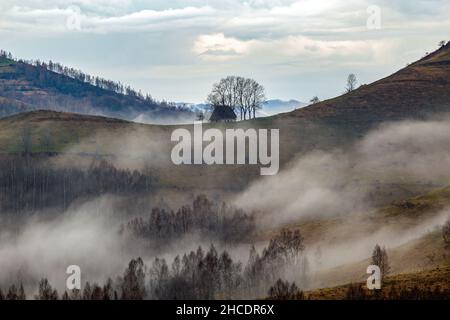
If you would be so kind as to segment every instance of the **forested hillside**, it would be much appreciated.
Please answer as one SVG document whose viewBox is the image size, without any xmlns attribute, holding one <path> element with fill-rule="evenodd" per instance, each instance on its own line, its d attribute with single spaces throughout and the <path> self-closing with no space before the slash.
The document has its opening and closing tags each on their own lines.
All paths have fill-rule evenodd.
<svg viewBox="0 0 450 320">
<path fill-rule="evenodd" d="M 167 102 L 159 102 L 153 99 L 149 94 L 145 95 L 121 83 L 108 80 L 86 74 L 79 70 L 67 67 L 55 62 L 27 61 L 13 58 L 11 54 L 1 50 L 0 55 L 0 117 L 33 110 L 52 110 L 94 115 L 101 115 L 131 120 L 141 115 L 145 115 L 147 119 L 152 119 L 156 121 L 173 118 L 193 117 L 192 112 L 185 110 Z"/>
</svg>

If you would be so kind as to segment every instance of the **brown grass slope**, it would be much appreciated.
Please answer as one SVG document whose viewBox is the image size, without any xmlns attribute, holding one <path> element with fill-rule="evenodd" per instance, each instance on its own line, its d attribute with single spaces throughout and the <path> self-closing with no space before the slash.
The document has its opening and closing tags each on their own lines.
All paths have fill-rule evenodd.
<svg viewBox="0 0 450 320">
<path fill-rule="evenodd" d="M 396 290 L 402 289 L 411 290 L 416 287 L 422 289 L 427 289 L 434 290 L 438 288 L 446 291 L 450 290 L 450 266 L 445 266 L 434 269 L 391 276 L 386 278 L 382 287 L 382 295 L 386 296 L 393 288 Z M 348 288 L 348 284 L 334 287 L 313 290 L 306 293 L 306 298 L 313 300 L 341 300 L 346 299 L 346 296 Z M 366 293 L 369 297 L 375 293 L 366 290 Z M 362 281 L 357 283 L 365 287 L 365 283 Z M 450 297 L 446 297 L 448 300 Z"/>
<path fill-rule="evenodd" d="M 305 238 L 307 247 L 319 244 L 323 249 L 343 242 L 351 250 L 353 244 L 357 244 L 361 240 L 382 230 L 377 241 L 380 245 L 384 245 L 386 240 L 385 235 L 397 235 L 400 240 L 398 245 L 387 247 L 391 270 L 391 274 L 394 278 L 398 275 L 419 273 L 428 270 L 437 270 L 450 267 L 450 247 L 444 243 L 441 227 L 434 228 L 426 223 L 450 211 L 450 187 L 434 190 L 426 194 L 404 200 L 396 201 L 389 205 L 372 211 L 359 214 L 336 217 L 310 218 L 285 226 L 294 229 L 300 229 Z M 371 263 L 369 258 L 362 260 L 319 271 L 313 277 L 311 287 L 320 288 L 343 285 L 351 282 L 356 283 L 367 280 L 366 269 Z M 276 229 L 268 232 L 262 236 L 261 240 L 265 240 L 280 230 Z M 450 278 L 447 278 L 447 286 L 450 286 Z M 370 249 L 367 253 L 368 258 L 371 253 Z M 403 237 L 408 234 L 417 235 Z M 322 259 L 328 259 L 325 255 Z"/>
<path fill-rule="evenodd" d="M 435 113 L 446 113 L 450 111 L 450 43 L 418 61 L 397 72 L 392 75 L 368 85 L 364 85 L 348 94 L 291 112 L 280 116 L 282 119 L 291 117 L 309 119 L 318 119 L 336 122 L 347 122 L 349 125 L 356 122 L 371 125 L 378 122 L 408 119 L 423 119 Z"/>
<path fill-rule="evenodd" d="M 374 233 L 381 228 L 387 228 L 395 232 L 400 232 L 418 227 L 421 223 L 433 219 L 448 209 L 450 218 L 450 187 L 436 189 L 421 195 L 394 201 L 384 206 L 369 211 L 350 213 L 331 217 L 327 216 L 322 216 L 304 217 L 295 222 L 291 222 L 287 225 L 263 231 L 259 236 L 260 241 L 267 241 L 280 231 L 284 227 L 301 230 L 306 242 L 306 246 L 319 242 L 325 245 L 332 245 L 337 242 L 351 242 L 363 237 Z M 352 232 L 348 232 L 350 226 Z"/>
</svg>

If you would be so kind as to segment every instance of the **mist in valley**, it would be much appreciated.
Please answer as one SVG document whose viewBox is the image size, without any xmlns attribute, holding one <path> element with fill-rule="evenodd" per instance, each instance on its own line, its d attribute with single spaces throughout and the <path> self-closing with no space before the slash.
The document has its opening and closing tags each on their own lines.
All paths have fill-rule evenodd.
<svg viewBox="0 0 450 320">
<path fill-rule="evenodd" d="M 372 199 L 388 186 L 419 184 L 426 192 L 438 186 L 447 186 L 450 176 L 450 120 L 388 122 L 366 135 L 348 151 L 338 149 L 299 154 L 275 176 L 259 178 L 243 191 L 235 194 L 201 196 L 205 191 L 199 185 L 198 190 L 175 190 L 161 188 L 157 171 L 167 165 L 170 144 L 157 138 L 147 139 L 145 130 L 137 130 L 119 138 L 105 135 L 96 138 L 95 148 L 101 148 L 103 153 L 123 155 L 106 160 L 116 169 L 98 173 L 95 179 L 105 179 L 108 175 L 125 182 L 120 190 L 103 189 L 97 193 L 79 194 L 74 192 L 71 202 L 61 204 L 56 200 L 47 208 L 5 210 L 0 219 L 0 283 L 3 288 L 22 281 L 29 296 L 36 294 L 38 281 L 45 277 L 61 293 L 65 290 L 66 268 L 70 265 L 80 265 L 82 272 L 82 282 L 103 284 L 111 277 L 119 291 L 123 289 L 130 260 L 141 257 L 145 274 L 146 298 L 171 298 L 180 286 L 194 286 L 195 290 L 183 292 L 189 298 L 256 298 L 266 296 L 269 288 L 279 278 L 293 282 L 302 290 L 311 289 L 319 282 L 320 273 L 339 266 L 356 264 L 369 258 L 376 243 L 393 249 L 425 236 L 441 227 L 450 213 L 445 209 L 430 213 L 422 219 L 412 221 L 409 217 L 400 216 L 386 224 L 377 219 L 377 202 Z M 93 170 L 91 161 L 74 161 L 74 156 L 93 144 L 89 138 L 52 160 L 51 170 Z M 186 270 L 188 264 L 215 261 L 219 267 L 214 270 L 222 281 L 210 287 L 203 282 L 212 282 L 205 270 Z M 199 276 L 197 285 L 186 281 L 185 273 Z M 281 228 L 290 226 L 300 230 L 300 234 L 290 233 Z M 318 224 L 310 230 L 301 229 L 313 222 Z"/>
</svg>

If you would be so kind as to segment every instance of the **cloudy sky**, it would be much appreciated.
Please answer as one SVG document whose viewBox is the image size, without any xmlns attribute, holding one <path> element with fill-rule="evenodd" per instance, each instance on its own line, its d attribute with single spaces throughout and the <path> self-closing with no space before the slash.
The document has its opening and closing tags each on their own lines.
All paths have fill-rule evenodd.
<svg viewBox="0 0 450 320">
<path fill-rule="evenodd" d="M 341 94 L 344 90 L 346 75 L 354 72 L 357 76 L 360 84 L 368 83 L 390 74 L 436 48 L 439 40 L 450 40 L 450 0 L 299 0 L 173 0 L 0 0 L 0 48 L 10 51 L 19 58 L 57 61 L 80 69 L 88 73 L 123 82 L 152 95 L 156 98 L 174 101 L 203 102 L 213 82 L 229 74 L 253 77 L 265 86 L 268 98 L 308 100 L 316 94 L 322 99 Z"/>
</svg>

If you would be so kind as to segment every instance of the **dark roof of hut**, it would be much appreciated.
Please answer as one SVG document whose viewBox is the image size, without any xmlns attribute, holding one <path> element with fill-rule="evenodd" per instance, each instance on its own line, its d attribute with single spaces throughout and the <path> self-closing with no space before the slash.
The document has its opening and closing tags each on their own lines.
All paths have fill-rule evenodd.
<svg viewBox="0 0 450 320">
<path fill-rule="evenodd" d="M 215 106 L 212 114 L 210 118 L 210 121 L 216 122 L 214 121 L 229 120 L 234 120 L 238 119 L 234 111 L 231 107 L 227 106 Z"/>
</svg>

